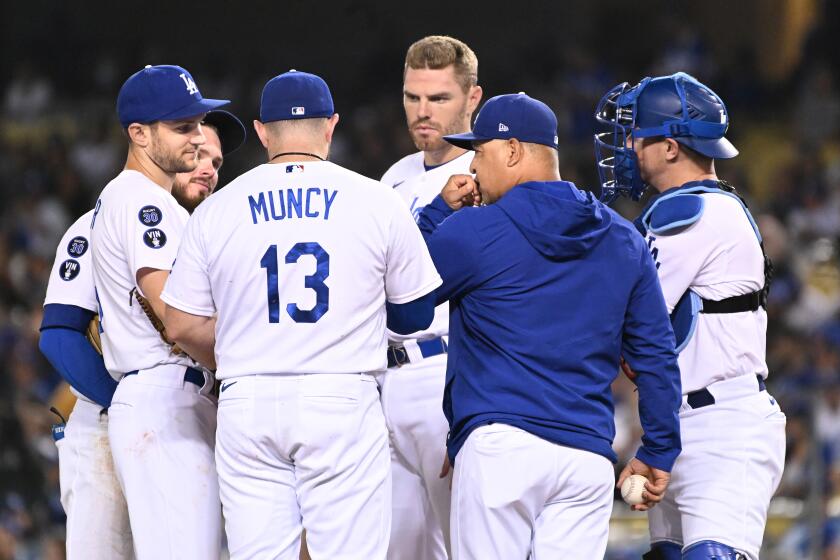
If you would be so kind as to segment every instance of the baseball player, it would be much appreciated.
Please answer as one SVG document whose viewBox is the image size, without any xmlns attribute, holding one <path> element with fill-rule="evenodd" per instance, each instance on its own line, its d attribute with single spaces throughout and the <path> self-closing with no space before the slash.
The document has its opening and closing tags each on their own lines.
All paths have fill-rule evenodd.
<svg viewBox="0 0 840 560">
<path fill-rule="evenodd" d="M 102 357 L 86 338 L 89 325 L 97 310 L 91 263 L 89 227 L 93 209 L 79 218 L 66 232 L 59 243 L 46 294 L 39 345 L 42 352 L 67 382 L 77 399 L 67 424 L 54 426 L 53 433 L 58 449 L 61 502 L 66 514 L 66 554 L 68 559 L 99 559 L 104 560 L 133 558 L 132 539 L 125 500 L 114 471 L 107 431 L 108 421 L 107 410 L 117 385 L 106 369 Z"/>
<path fill-rule="evenodd" d="M 200 123 L 207 112 L 229 102 L 203 98 L 189 71 L 177 66 L 149 66 L 132 75 L 123 85 L 117 98 L 117 112 L 129 142 L 126 168 L 104 188 L 97 201 L 90 225 L 94 281 L 99 307 L 100 331 L 107 370 L 119 381 L 109 412 L 109 439 L 117 477 L 125 495 L 137 559 L 186 558 L 204 559 L 218 557 L 221 545 L 221 521 L 217 479 L 213 457 L 216 406 L 211 391 L 215 380 L 191 358 L 170 345 L 149 319 L 163 314 L 159 295 L 173 261 L 188 214 L 170 193 L 176 174 L 195 170 L 200 149 L 207 141 Z"/>
<path fill-rule="evenodd" d="M 770 500 L 781 478 L 785 449 L 785 416 L 765 388 L 766 299 L 772 267 L 763 252 L 760 234 L 748 208 L 732 187 L 717 177 L 713 160 L 733 158 L 739 153 L 725 137 L 730 118 L 722 100 L 712 90 L 685 73 L 645 79 L 631 88 L 626 82 L 611 89 L 599 103 L 595 117 L 606 129 L 595 137 L 603 199 L 611 200 L 620 194 L 638 200 L 648 184 L 658 191 L 635 222 L 652 254 L 675 331 L 683 391 L 680 415 L 683 451 L 675 463 L 668 496 L 649 515 L 651 551 L 643 557 L 647 560 L 758 559 Z M 628 356 L 626 369 L 631 376 L 637 365 Z M 631 461 L 621 478 L 636 469 Z"/>
<path fill-rule="evenodd" d="M 386 326 L 403 334 L 427 328 L 434 318 L 434 289 L 441 283 L 409 211 L 392 189 L 325 161 L 338 119 L 327 83 L 313 74 L 291 71 L 272 78 L 264 87 L 256 130 L 268 154 L 268 161 L 233 181 L 193 214 L 164 292 L 166 329 L 191 355 L 215 357 L 221 386 L 216 454 L 228 541 L 232 559 L 259 558 L 297 559 L 302 526 L 306 528 L 308 548 L 313 558 L 385 559 L 390 529 L 391 485 L 388 439 L 375 379 L 370 373 L 385 369 Z"/>
<path fill-rule="evenodd" d="M 59 453 L 61 500 L 67 516 L 66 546 L 68 559 L 110 560 L 133 557 L 133 546 L 126 502 L 115 474 L 108 439 L 108 408 L 117 385 L 106 369 L 98 345 L 98 333 L 95 329 L 90 342 L 85 337 L 97 311 L 89 244 L 92 210 L 79 218 L 64 235 L 58 247 L 46 294 L 39 346 L 44 354 L 69 384 L 77 400 L 66 426 L 60 425 L 54 432 Z M 176 175 L 172 193 L 181 206 L 191 209 L 216 187 L 219 169 L 223 162 L 221 136 L 230 153 L 244 140 L 244 128 L 236 117 L 222 110 L 208 113 L 203 124 L 207 141 L 199 150 L 197 167 L 193 172 Z"/>
<path fill-rule="evenodd" d="M 454 465 L 451 529 L 453 559 L 520 558 L 601 558 L 605 551 L 613 500 L 614 424 L 611 384 L 617 373 L 620 353 L 637 364 L 640 418 L 644 429 L 643 444 L 636 455 L 640 472 L 648 477 L 642 510 L 661 501 L 672 465 L 680 450 L 678 415 L 680 389 L 674 338 L 650 253 L 630 223 L 570 183 L 559 179 L 555 114 L 545 104 L 522 93 L 491 98 L 479 112 L 472 132 L 444 137 L 451 143 L 475 151 L 470 175 L 453 175 L 437 198 L 422 211 L 419 223 L 444 284 L 436 292 L 437 301 L 451 301 L 449 357 L 443 407 L 450 425 L 447 454 Z M 610 283 L 620 269 L 623 283 Z"/>
<path fill-rule="evenodd" d="M 388 558 L 426 560 L 445 559 L 449 550 L 450 478 L 439 474 L 444 455 L 448 426 L 440 405 L 442 399 L 445 376 L 449 308 L 445 302 L 436 309 L 435 318 L 429 329 L 404 336 L 389 331 L 388 373 L 379 377 L 382 405 L 389 431 L 391 446 L 393 486 L 393 516 Z M 472 50 L 460 40 L 444 36 L 428 36 L 412 44 L 405 57 L 403 100 L 409 132 L 419 151 L 398 161 L 383 175 L 382 182 L 393 187 L 408 205 L 415 217 L 436 196 L 451 175 L 468 173 L 473 152 L 451 145 L 443 139 L 443 135 L 469 131 L 471 118 L 482 96 L 481 87 L 477 85 L 477 59 Z"/>
<path fill-rule="evenodd" d="M 202 122 L 202 129 L 207 141 L 198 149 L 196 169 L 192 172 L 176 174 L 171 193 L 181 207 L 185 208 L 191 215 L 198 205 L 214 192 L 219 180 L 219 172 L 224 162 L 224 157 L 239 149 L 244 143 L 247 137 L 245 127 L 237 117 L 228 111 L 217 109 L 207 113 Z"/>
</svg>

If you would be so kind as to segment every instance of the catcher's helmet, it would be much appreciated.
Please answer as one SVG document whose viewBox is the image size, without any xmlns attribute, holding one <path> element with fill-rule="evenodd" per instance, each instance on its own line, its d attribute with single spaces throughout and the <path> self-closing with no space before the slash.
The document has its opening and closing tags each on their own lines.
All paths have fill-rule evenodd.
<svg viewBox="0 0 840 560">
<path fill-rule="evenodd" d="M 671 75 L 653 78 L 647 77 L 631 88 L 626 82 L 614 87 L 606 93 L 596 108 L 595 117 L 602 131 L 595 134 L 595 154 L 602 191 L 601 200 L 610 203 L 620 194 L 638 201 L 646 187 L 640 176 L 637 159 L 633 146 L 636 138 L 661 137 L 672 138 L 681 144 L 707 157 L 725 159 L 737 156 L 739 151 L 724 137 L 729 124 L 728 112 L 722 100 L 710 89 L 686 73 L 679 72 Z"/>
</svg>

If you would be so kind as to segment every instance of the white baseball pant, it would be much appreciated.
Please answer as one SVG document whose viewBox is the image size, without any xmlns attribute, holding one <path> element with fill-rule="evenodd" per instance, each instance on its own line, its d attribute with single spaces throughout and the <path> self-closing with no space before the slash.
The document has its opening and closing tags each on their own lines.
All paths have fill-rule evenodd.
<svg viewBox="0 0 840 560">
<path fill-rule="evenodd" d="M 387 433 L 373 375 L 357 374 L 288 374 L 244 376 L 226 380 L 220 396 L 216 453 L 222 501 L 231 560 L 262 558 L 298 560 L 302 527 L 306 529 L 307 545 L 312 558 L 336 560 L 382 560 L 386 556 L 391 518 L 391 482 Z"/>
<path fill-rule="evenodd" d="M 171 364 L 160 366 L 124 377 L 119 383 L 109 411 L 109 437 L 118 478 L 125 494 L 134 540 L 135 554 L 139 560 L 191 559 L 203 560 L 219 558 L 221 546 L 221 508 L 213 448 L 216 425 L 216 399 L 210 395 L 213 379 L 208 377 L 202 388 L 184 379 L 185 366 Z"/>
<path fill-rule="evenodd" d="M 439 475 L 445 457 L 448 425 L 442 409 L 442 403 L 446 372 L 446 354 L 423 358 L 419 354 L 400 368 L 392 368 L 378 377 L 381 385 L 381 401 L 390 438 L 393 485 L 393 516 L 388 555 L 389 560 L 446 560 L 449 551 L 450 477 L 441 479 Z"/>
<path fill-rule="evenodd" d="M 58 449 L 61 502 L 67 516 L 66 533 L 67 560 L 116 560 L 133 558 L 133 545 L 126 502 L 116 476 L 108 438 L 108 416 L 99 405 L 80 398 L 76 403 L 66 425 L 63 438 L 56 442 Z"/>
<path fill-rule="evenodd" d="M 606 550 L 615 480 L 612 463 L 601 455 L 555 444 L 512 426 L 496 423 L 477 428 L 468 437 L 456 458 L 452 495 L 451 535 L 453 560 L 524 559 L 541 560 L 602 558 Z"/>
<path fill-rule="evenodd" d="M 680 413 L 682 451 L 674 465 L 669 486 L 664 500 L 649 512 L 651 542 L 669 541 L 685 546 L 704 540 L 718 541 L 744 553 L 752 560 L 758 560 L 765 527 L 769 502 L 780 481 L 784 467 L 786 418 L 773 398 L 765 391 L 759 391 L 755 376 L 745 375 L 715 383 L 708 387 L 716 403 L 693 410 L 684 400 Z"/>
</svg>

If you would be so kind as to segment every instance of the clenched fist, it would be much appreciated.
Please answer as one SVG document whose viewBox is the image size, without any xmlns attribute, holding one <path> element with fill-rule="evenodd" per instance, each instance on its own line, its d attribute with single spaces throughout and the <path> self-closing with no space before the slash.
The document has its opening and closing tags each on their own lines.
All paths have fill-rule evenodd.
<svg viewBox="0 0 840 560">
<path fill-rule="evenodd" d="M 451 176 L 441 191 L 441 196 L 450 208 L 457 211 L 465 206 L 476 206 L 480 205 L 482 201 L 480 192 L 474 179 L 471 175 L 465 174 Z"/>
</svg>

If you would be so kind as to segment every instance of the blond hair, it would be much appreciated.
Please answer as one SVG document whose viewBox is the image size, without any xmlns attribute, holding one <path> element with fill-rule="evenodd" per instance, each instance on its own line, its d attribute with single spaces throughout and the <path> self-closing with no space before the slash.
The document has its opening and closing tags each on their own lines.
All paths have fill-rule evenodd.
<svg viewBox="0 0 840 560">
<path fill-rule="evenodd" d="M 434 35 L 422 38 L 411 45 L 406 53 L 404 76 L 408 69 L 444 69 L 452 64 L 457 81 L 466 93 L 470 87 L 477 85 L 478 73 L 478 60 L 472 49 L 460 40 L 447 36 Z"/>
</svg>

